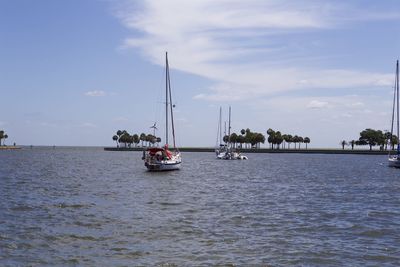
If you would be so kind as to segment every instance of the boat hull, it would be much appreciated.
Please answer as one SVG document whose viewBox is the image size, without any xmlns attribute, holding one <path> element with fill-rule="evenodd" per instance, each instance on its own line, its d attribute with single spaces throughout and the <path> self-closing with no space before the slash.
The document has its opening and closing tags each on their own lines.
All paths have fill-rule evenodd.
<svg viewBox="0 0 400 267">
<path fill-rule="evenodd" d="M 234 152 L 227 152 L 225 151 L 221 152 L 217 151 L 216 154 L 217 159 L 228 160 L 247 160 L 248 158 L 247 156 L 240 154 L 242 153 Z"/>
<path fill-rule="evenodd" d="M 160 148 L 152 148 L 145 152 L 144 153 L 143 158 L 145 167 L 146 166 L 149 171 L 166 171 L 179 170 L 181 166 L 181 156 L 179 152 L 173 152 Z"/>
<path fill-rule="evenodd" d="M 394 157 L 389 157 L 388 162 L 388 166 L 391 167 L 400 168 L 400 157 L 396 156 L 392 156 Z"/>
<path fill-rule="evenodd" d="M 181 166 L 181 162 L 167 163 L 151 163 L 145 162 L 145 166 L 147 167 L 148 171 L 168 171 L 179 170 Z"/>
</svg>

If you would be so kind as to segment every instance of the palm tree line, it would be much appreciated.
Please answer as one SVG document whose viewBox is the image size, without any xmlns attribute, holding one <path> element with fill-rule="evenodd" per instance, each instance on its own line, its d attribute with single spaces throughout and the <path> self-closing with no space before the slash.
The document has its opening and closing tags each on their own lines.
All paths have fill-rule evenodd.
<svg viewBox="0 0 400 267">
<path fill-rule="evenodd" d="M 118 130 L 112 138 L 112 140 L 116 142 L 117 147 L 132 147 L 133 144 L 136 148 L 140 144 L 141 147 L 145 147 L 158 146 L 161 141 L 161 137 L 157 137 L 153 134 L 147 134 L 143 133 L 130 135 L 126 130 Z M 235 148 L 260 148 L 262 143 L 263 145 L 266 140 L 265 136 L 261 133 L 257 132 L 253 132 L 248 128 L 246 129 L 242 129 L 239 134 L 235 133 L 223 136 L 223 141 Z M 290 149 L 290 145 L 294 142 L 294 149 L 300 149 L 300 144 L 305 142 L 307 150 L 307 146 L 310 142 L 310 137 L 302 137 L 297 135 L 283 134 L 279 131 L 275 131 L 269 128 L 267 132 L 268 136 L 267 140 L 271 149 L 280 149 L 282 144 L 283 149 Z"/>
<path fill-rule="evenodd" d="M 157 145 L 161 142 L 161 138 L 154 135 L 150 134 L 141 133 L 140 135 L 136 134 L 131 135 L 125 130 L 118 130 L 114 136 L 113 135 L 112 140 L 116 142 L 117 146 L 118 147 L 122 146 L 125 147 L 129 147 L 129 148 L 134 144 L 136 148 L 140 142 L 142 147 L 147 146 L 153 146 Z"/>
<path fill-rule="evenodd" d="M 9 138 L 8 137 L 8 136 L 5 132 L 4 130 L 0 130 L 0 146 L 2 145 L 6 146 L 5 145 L 5 139 Z M 3 141 L 3 144 L 2 143 Z"/>
<path fill-rule="evenodd" d="M 270 128 L 267 130 L 268 138 L 267 140 L 270 145 L 271 150 L 272 149 L 280 149 L 282 144 L 282 149 L 290 149 L 290 145 L 294 142 L 294 149 L 297 149 L 297 143 L 298 145 L 298 149 L 302 148 L 300 146 L 302 142 L 306 145 L 306 149 L 309 147 L 307 146 L 310 142 L 311 141 L 309 137 L 303 137 L 296 135 L 287 134 L 283 134 L 279 131 L 274 131 L 274 130 Z"/>
<path fill-rule="evenodd" d="M 392 135 L 389 131 L 376 130 L 368 128 L 360 132 L 360 136 L 358 140 L 353 140 L 349 141 L 343 140 L 339 143 L 344 151 L 345 146 L 351 146 L 352 151 L 355 146 L 368 146 L 371 151 L 374 146 L 379 146 L 380 150 L 388 150 L 388 146 L 392 151 L 398 143 L 398 138 L 396 135 Z"/>
<path fill-rule="evenodd" d="M 231 144 L 234 148 L 243 148 L 243 147 L 243 143 L 247 149 L 250 145 L 251 148 L 259 148 L 261 144 L 265 142 L 265 137 L 263 134 L 255 132 L 251 132 L 250 128 L 245 129 L 247 130 L 243 129 L 239 133 L 241 134 L 233 133 L 229 136 L 230 135 L 226 135 L 223 137 L 223 141 L 227 144 Z"/>
</svg>

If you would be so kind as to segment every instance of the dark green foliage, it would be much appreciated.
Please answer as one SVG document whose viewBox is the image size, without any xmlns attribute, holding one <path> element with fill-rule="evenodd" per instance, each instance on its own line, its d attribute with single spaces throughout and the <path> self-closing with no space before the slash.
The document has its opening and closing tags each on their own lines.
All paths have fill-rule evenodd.
<svg viewBox="0 0 400 267">
<path fill-rule="evenodd" d="M 296 145 L 298 142 L 299 146 L 299 150 L 301 142 L 306 144 L 306 149 L 308 148 L 307 146 L 310 142 L 311 141 L 309 137 L 304 138 L 300 136 L 294 135 L 296 136 L 293 136 L 289 134 L 283 134 L 279 131 L 275 131 L 271 128 L 267 130 L 268 138 L 268 142 L 271 146 L 272 149 L 274 149 L 276 144 L 276 149 L 280 149 L 282 143 L 285 149 L 285 143 L 288 144 L 288 148 L 290 149 L 290 144 L 293 143 L 295 144 L 295 149 L 297 148 Z"/>
<path fill-rule="evenodd" d="M 136 146 L 141 142 L 142 142 L 142 146 L 145 146 L 144 142 L 147 142 L 147 146 L 154 146 L 155 143 L 160 143 L 162 139 L 151 134 L 145 135 L 147 134 L 141 133 L 140 136 L 137 134 L 130 135 L 126 130 L 120 131 L 122 130 L 118 130 L 116 135 L 114 135 L 112 139 L 117 142 L 117 147 L 122 144 L 126 147 L 130 147 L 134 144 Z"/>
</svg>

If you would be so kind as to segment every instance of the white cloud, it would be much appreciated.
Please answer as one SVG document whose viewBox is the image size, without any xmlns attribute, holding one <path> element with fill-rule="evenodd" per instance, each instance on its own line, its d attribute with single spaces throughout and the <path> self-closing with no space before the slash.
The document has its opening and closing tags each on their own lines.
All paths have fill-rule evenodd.
<svg viewBox="0 0 400 267">
<path fill-rule="evenodd" d="M 138 48 L 153 63 L 163 65 L 163 54 L 167 49 L 172 55 L 170 59 L 172 68 L 195 74 L 216 81 L 215 85 L 192 98 L 214 101 L 231 101 L 252 99 L 285 91 L 309 89 L 355 88 L 373 86 L 385 86 L 392 83 L 392 74 L 378 73 L 344 69 L 314 69 L 303 62 L 296 65 L 279 63 L 287 59 L 292 61 L 300 55 L 286 43 L 280 42 L 278 36 L 294 33 L 333 28 L 347 21 L 363 18 L 362 13 L 342 4 L 313 1 L 250 0 L 245 2 L 236 0 L 202 0 L 186 1 L 178 0 L 164 1 L 149 0 L 141 2 L 132 1 L 132 6 L 118 9 L 118 15 L 125 26 L 139 32 L 139 37 L 125 39 L 124 46 Z M 368 19 L 384 19 L 380 14 L 368 13 Z M 307 42 L 295 44 L 303 48 L 309 48 Z"/>
<path fill-rule="evenodd" d="M 99 90 L 95 90 L 93 91 L 89 91 L 85 93 L 86 96 L 93 97 L 99 97 L 106 96 L 106 95 L 105 91 Z"/>
<path fill-rule="evenodd" d="M 354 102 L 347 105 L 350 107 L 355 108 L 361 108 L 365 106 L 365 104 L 361 102 L 357 101 L 358 102 Z"/>
<path fill-rule="evenodd" d="M 222 102 L 243 101 L 235 105 L 234 127 L 246 127 L 263 130 L 270 127 L 286 132 L 309 136 L 312 140 L 326 147 L 328 138 L 336 146 L 341 138 L 356 138 L 360 130 L 370 127 L 383 129 L 388 125 L 382 112 L 391 110 L 390 96 L 386 98 L 373 89 L 391 86 L 393 82 L 393 72 L 380 71 L 382 62 L 364 65 L 355 59 L 365 52 L 361 49 L 353 55 L 354 45 L 363 42 L 366 48 L 373 43 L 356 40 L 350 35 L 368 20 L 386 20 L 399 18 L 398 13 L 388 11 L 384 4 L 379 7 L 357 1 L 342 2 L 331 0 L 322 1 L 308 0 L 289 1 L 281 0 L 251 0 L 247 1 L 231 0 L 172 0 L 168 1 L 145 0 L 141 1 L 126 1 L 127 5 L 117 9 L 118 16 L 126 27 L 132 30 L 132 36 L 123 41 L 123 48 L 137 50 L 147 61 L 163 66 L 165 50 L 169 52 L 170 68 L 207 78 L 212 84 L 206 88 L 196 88 L 193 99 L 215 102 L 218 107 Z M 188 120 L 209 128 L 210 118 L 205 116 L 197 122 L 194 117 L 188 114 Z M 190 132 L 184 124 L 181 129 Z M 367 106 L 371 113 L 364 113 Z"/>
<path fill-rule="evenodd" d="M 307 108 L 315 109 L 319 109 L 328 107 L 329 105 L 329 103 L 327 102 L 315 100 L 312 100 L 307 106 Z"/>
</svg>

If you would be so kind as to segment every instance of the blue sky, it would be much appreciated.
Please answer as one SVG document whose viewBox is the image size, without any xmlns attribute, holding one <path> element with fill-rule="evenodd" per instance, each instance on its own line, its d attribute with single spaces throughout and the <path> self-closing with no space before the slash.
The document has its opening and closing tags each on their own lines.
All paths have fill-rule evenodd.
<svg viewBox="0 0 400 267">
<path fill-rule="evenodd" d="M 150 126 L 156 121 L 162 126 L 162 101 L 164 52 L 169 52 L 177 129 L 178 143 L 183 146 L 211 146 L 215 144 L 219 105 L 223 107 L 226 115 L 227 107 L 232 105 L 233 131 L 239 131 L 243 128 L 265 133 L 268 128 L 311 138 L 311 147 L 338 147 L 340 140 L 358 139 L 358 133 L 365 128 L 388 129 L 390 124 L 391 94 L 394 81 L 395 60 L 399 58 L 400 36 L 400 3 L 396 1 L 280 1 L 276 0 L 222 1 L 201 0 L 189 1 L 104 1 L 88 0 L 56 1 L 0 0 L 0 115 L 0 128 L 5 129 L 9 136 L 8 143 L 43 145 L 73 145 L 104 146 L 113 145 L 112 136 L 119 128 L 134 133 L 151 133 Z M 158 135 L 165 136 L 161 126 Z"/>
</svg>

